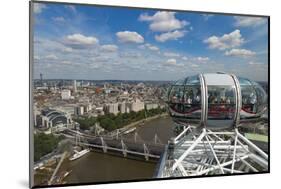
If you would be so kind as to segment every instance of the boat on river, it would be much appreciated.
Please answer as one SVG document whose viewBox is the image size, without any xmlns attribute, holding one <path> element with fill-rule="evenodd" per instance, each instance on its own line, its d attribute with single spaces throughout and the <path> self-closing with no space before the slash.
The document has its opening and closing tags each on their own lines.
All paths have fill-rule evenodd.
<svg viewBox="0 0 281 189">
<path fill-rule="evenodd" d="M 75 160 L 85 155 L 91 151 L 88 149 L 84 149 L 80 151 L 73 150 L 75 151 L 73 152 L 75 152 L 73 156 L 68 159 L 71 161 Z"/>
<path fill-rule="evenodd" d="M 134 128 L 131 128 L 125 131 L 124 134 L 127 134 L 132 132 L 136 130 L 136 127 L 132 127 Z"/>
</svg>

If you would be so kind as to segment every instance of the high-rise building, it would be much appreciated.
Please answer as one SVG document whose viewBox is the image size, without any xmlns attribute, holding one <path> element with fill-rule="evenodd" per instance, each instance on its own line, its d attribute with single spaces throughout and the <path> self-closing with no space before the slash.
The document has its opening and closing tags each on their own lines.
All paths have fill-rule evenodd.
<svg viewBox="0 0 281 189">
<path fill-rule="evenodd" d="M 136 112 L 140 111 L 144 109 L 144 102 L 143 102 L 136 98 L 132 103 L 131 106 L 131 110 L 135 112 Z"/>
<path fill-rule="evenodd" d="M 74 113 L 76 116 L 79 115 L 77 116 L 82 115 L 84 114 L 84 106 L 79 106 L 81 105 L 74 107 Z"/>
<path fill-rule="evenodd" d="M 106 111 L 109 113 L 117 114 L 119 112 L 118 109 L 118 103 L 109 103 L 111 104 L 107 104 L 106 107 Z"/>
<path fill-rule="evenodd" d="M 33 110 L 33 116 L 34 122 L 34 126 L 37 126 L 37 121 L 38 123 L 37 116 L 40 115 L 40 111 L 38 111 L 38 110 L 35 104 L 34 103 Z"/>
<path fill-rule="evenodd" d="M 92 110 L 92 105 L 89 103 L 88 103 L 84 105 L 84 112 L 87 113 Z"/>
<path fill-rule="evenodd" d="M 43 75 L 44 74 L 40 73 L 40 85 L 43 86 Z"/>
<path fill-rule="evenodd" d="M 132 102 L 127 102 L 126 105 L 126 113 L 130 113 L 128 112 L 132 111 Z"/>
<path fill-rule="evenodd" d="M 126 111 L 126 104 L 127 103 L 123 102 L 119 104 L 119 109 L 120 113 L 125 113 Z"/>
<path fill-rule="evenodd" d="M 73 80 L 73 92 L 76 93 L 77 91 L 77 87 L 76 80 Z"/>
</svg>

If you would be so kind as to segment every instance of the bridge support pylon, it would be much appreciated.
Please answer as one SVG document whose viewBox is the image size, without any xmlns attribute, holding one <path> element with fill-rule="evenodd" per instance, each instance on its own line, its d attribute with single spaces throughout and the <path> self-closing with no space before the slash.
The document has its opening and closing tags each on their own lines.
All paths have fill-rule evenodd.
<svg viewBox="0 0 281 189">
<path fill-rule="evenodd" d="M 107 145 L 104 140 L 103 137 L 100 137 L 102 145 L 103 152 L 106 153 L 107 151 Z"/>
<path fill-rule="evenodd" d="M 144 151 L 144 155 L 147 162 L 149 159 L 149 151 L 145 143 L 143 145 Z"/>
<path fill-rule="evenodd" d="M 124 157 L 127 157 L 127 147 L 124 142 L 125 141 L 121 140 L 122 150 L 122 154 L 123 152 Z"/>
</svg>

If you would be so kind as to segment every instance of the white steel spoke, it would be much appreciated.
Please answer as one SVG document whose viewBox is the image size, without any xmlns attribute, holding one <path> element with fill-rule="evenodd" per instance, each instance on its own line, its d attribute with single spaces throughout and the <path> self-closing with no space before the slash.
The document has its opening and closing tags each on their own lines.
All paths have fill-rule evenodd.
<svg viewBox="0 0 281 189">
<path fill-rule="evenodd" d="M 231 169 L 231 173 L 233 173 L 235 161 L 236 155 L 236 149 L 238 137 L 238 132 L 236 128 L 235 131 L 236 134 L 235 135 L 234 148 L 233 157 Z"/>
<path fill-rule="evenodd" d="M 205 137 L 209 145 L 215 159 L 222 173 L 224 174 L 224 172 L 218 159 L 216 153 L 215 153 L 213 148 L 209 141 L 208 137 L 207 136 Z"/>
<path fill-rule="evenodd" d="M 205 135 L 206 131 L 204 128 L 203 131 L 201 134 L 188 149 L 189 150 L 186 150 L 182 156 L 177 160 L 176 161 L 172 168 L 172 170 L 176 170 L 175 169 L 182 160 L 190 153 L 193 149 L 202 139 Z"/>
</svg>

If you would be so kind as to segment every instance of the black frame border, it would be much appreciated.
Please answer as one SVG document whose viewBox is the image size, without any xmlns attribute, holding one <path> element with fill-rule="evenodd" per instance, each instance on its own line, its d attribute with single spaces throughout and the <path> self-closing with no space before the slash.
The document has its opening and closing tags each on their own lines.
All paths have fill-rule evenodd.
<svg viewBox="0 0 281 189">
<path fill-rule="evenodd" d="M 188 10 L 168 9 L 160 8 L 138 7 L 133 6 L 113 5 L 92 4 L 88 3 L 76 3 L 62 2 L 50 1 L 30 0 L 29 3 L 29 82 L 29 144 L 29 188 L 48 188 L 61 187 L 78 186 L 108 184 L 131 183 L 153 181 L 172 180 L 176 180 L 198 178 L 205 178 L 233 176 L 256 175 L 270 173 L 270 111 L 270 49 L 270 16 L 268 15 L 251 14 L 235 13 L 215 12 L 201 11 Z M 33 36 L 34 38 L 33 32 L 33 3 L 57 4 L 66 5 L 92 6 L 105 8 L 107 7 L 114 8 L 135 9 L 144 10 L 167 11 L 188 12 L 202 14 L 227 15 L 237 16 L 258 17 L 268 18 L 268 171 L 265 171 L 253 173 L 236 173 L 224 175 L 223 174 L 200 176 L 178 177 L 161 178 L 139 179 L 125 180 L 115 181 L 93 182 L 74 183 L 47 185 L 38 186 L 34 186 L 33 170 L 34 161 L 33 160 L 33 147 L 34 143 L 33 138 L 33 117 L 32 119 L 33 111 L 33 96 L 32 94 L 33 86 Z"/>
</svg>

